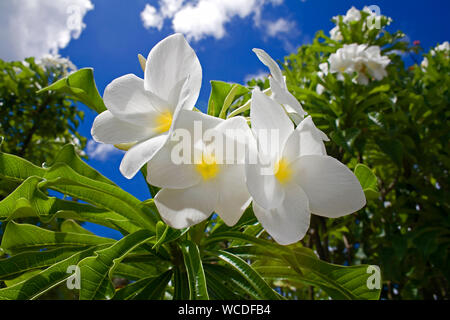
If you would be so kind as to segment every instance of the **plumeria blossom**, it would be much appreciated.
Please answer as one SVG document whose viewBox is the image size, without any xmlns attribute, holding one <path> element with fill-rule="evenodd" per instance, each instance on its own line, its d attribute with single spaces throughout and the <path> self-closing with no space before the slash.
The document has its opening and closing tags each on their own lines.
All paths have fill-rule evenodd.
<svg viewBox="0 0 450 320">
<path fill-rule="evenodd" d="M 365 6 L 362 11 L 369 14 L 363 24 L 363 30 L 370 29 L 377 27 L 381 25 L 381 20 L 383 16 L 375 14 L 369 7 Z M 345 16 L 342 17 L 342 22 L 345 24 L 349 24 L 355 22 L 360 21 L 362 17 L 361 11 L 352 6 L 347 12 Z M 330 39 L 337 41 L 342 41 L 343 37 L 338 25 L 339 21 L 339 16 L 333 17 L 333 21 L 337 24 L 334 28 L 330 30 Z M 387 18 L 387 24 L 389 25 L 392 20 L 389 18 Z"/>
<path fill-rule="evenodd" d="M 145 63 L 141 65 L 145 67 L 144 80 L 133 74 L 128 74 L 112 81 L 106 88 L 103 97 L 107 110 L 96 117 L 91 132 L 95 141 L 110 144 L 128 144 L 132 146 L 123 157 L 120 167 L 121 173 L 127 178 L 132 178 L 144 164 L 148 162 L 164 144 L 168 137 L 174 122 L 182 109 L 192 110 L 199 94 L 202 77 L 202 68 L 195 53 L 181 34 L 174 34 L 162 40 L 151 50 Z"/>
<path fill-rule="evenodd" d="M 448 54 L 450 51 L 450 43 L 447 41 L 435 47 L 434 49 L 430 50 L 430 53 L 433 57 L 436 53 L 437 52 L 445 52 L 447 55 L 448 58 Z M 424 71 L 428 66 L 429 62 L 427 57 L 424 57 L 424 58 L 421 63 L 421 66 Z"/>
<path fill-rule="evenodd" d="M 298 100 L 288 91 L 286 83 L 286 79 L 283 75 L 281 70 L 277 63 L 263 50 L 261 49 L 254 48 L 253 51 L 257 56 L 261 62 L 269 68 L 271 74 L 269 78 L 270 84 L 270 88 L 272 93 L 271 98 L 280 104 L 282 104 L 286 111 L 295 123 L 299 123 L 303 119 L 306 114 Z"/>
<path fill-rule="evenodd" d="M 251 132 L 244 117 L 236 117 L 225 120 L 193 111 L 183 110 L 178 118 L 174 122 L 174 130 L 172 136 L 149 162 L 147 166 L 148 172 L 147 179 L 150 184 L 162 188 L 154 198 L 155 203 L 162 218 L 169 226 L 180 229 L 199 223 L 215 212 L 230 226 L 236 223 L 250 203 L 251 199 L 246 187 L 244 170 L 245 166 L 245 151 L 251 137 Z M 236 145 L 241 152 L 224 150 L 224 146 Z M 181 153 L 184 159 L 176 159 Z M 198 134 L 200 129 L 205 134 Z"/>
<path fill-rule="evenodd" d="M 303 238 L 309 227 L 311 213 L 322 216 L 334 218 L 352 213 L 362 208 L 366 202 L 363 190 L 356 176 L 344 165 L 335 159 L 326 155 L 325 148 L 323 141 L 328 140 L 325 134 L 315 126 L 310 116 L 304 119 L 296 129 L 293 124 L 280 105 L 255 88 L 252 94 L 252 103 L 250 114 L 253 132 L 257 142 L 257 148 L 259 163 L 255 164 L 247 163 L 246 168 L 247 187 L 253 199 L 253 209 L 256 217 L 268 233 L 279 243 L 285 245 L 293 243 Z M 270 141 L 270 147 L 266 147 L 267 131 L 274 131 L 279 133 L 276 141 Z"/>
<path fill-rule="evenodd" d="M 326 62 L 322 63 L 319 66 L 320 71 L 318 73 L 317 71 L 317 76 L 322 80 L 324 80 L 324 77 L 329 73 L 328 68 L 329 70 L 328 63 Z M 316 92 L 319 94 L 321 94 L 324 92 L 325 88 L 321 84 L 317 84 L 316 88 Z"/>
<path fill-rule="evenodd" d="M 343 80 L 343 73 L 352 74 L 357 71 L 357 76 L 355 80 L 355 83 L 367 85 L 369 81 L 369 78 L 373 78 L 377 80 L 381 80 L 388 75 L 385 69 L 390 62 L 390 59 L 386 56 L 381 55 L 380 47 L 376 46 L 368 46 L 364 44 L 359 45 L 355 43 L 355 44 L 344 45 L 343 48 L 338 49 L 336 53 L 331 54 L 328 61 L 330 65 L 329 72 L 334 73 L 338 73 L 338 79 Z"/>
</svg>

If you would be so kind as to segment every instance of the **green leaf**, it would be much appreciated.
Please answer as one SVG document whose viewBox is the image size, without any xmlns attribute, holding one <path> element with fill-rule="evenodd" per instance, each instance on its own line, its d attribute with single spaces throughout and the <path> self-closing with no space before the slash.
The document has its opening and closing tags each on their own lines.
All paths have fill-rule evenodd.
<svg viewBox="0 0 450 320">
<path fill-rule="evenodd" d="M 92 255 L 97 250 L 105 246 L 95 246 L 80 252 L 75 253 L 69 257 L 54 264 L 48 268 L 22 282 L 7 288 L 0 289 L 0 300 L 22 300 L 35 299 L 44 293 L 63 282 L 73 274 L 67 272 L 69 267 L 76 265 L 83 259 Z"/>
<path fill-rule="evenodd" d="M 43 223 L 49 223 L 56 218 L 61 218 L 92 222 L 122 231 L 133 232 L 140 228 L 124 217 L 114 212 L 86 204 L 49 197 L 41 191 L 38 187 L 42 179 L 38 177 L 32 176 L 27 179 L 16 189 L 4 199 L 0 203 L 0 221 L 8 221 L 19 218 L 34 217 L 38 217 Z"/>
<path fill-rule="evenodd" d="M 103 100 L 99 94 L 96 86 L 93 74 L 93 68 L 84 68 L 75 72 L 64 78 L 57 81 L 49 86 L 42 89 L 37 92 L 38 93 L 49 91 L 53 91 L 67 94 L 73 99 L 81 102 L 98 113 L 100 113 L 106 110 Z"/>
<path fill-rule="evenodd" d="M 92 235 L 72 233 L 56 232 L 47 230 L 33 225 L 25 224 L 18 224 L 12 221 L 7 224 L 1 244 L 2 249 L 7 253 L 14 254 L 26 250 L 33 250 L 45 248 L 51 248 L 57 246 L 84 246 L 91 245 L 110 244 L 115 242 L 115 240 L 98 236 Z"/>
<path fill-rule="evenodd" d="M 332 297 L 336 299 L 350 299 L 354 300 L 361 299 L 375 300 L 379 299 L 381 289 L 369 289 L 367 285 L 367 281 L 370 275 L 367 273 L 368 265 L 348 266 L 350 267 L 336 265 L 325 262 L 317 258 L 311 249 L 307 248 L 296 248 L 292 250 L 291 254 L 283 253 L 283 257 L 295 268 L 299 268 L 305 271 L 302 274 L 306 275 L 315 282 Z"/>
<path fill-rule="evenodd" d="M 21 158 L 0 152 L 0 177 L 19 182 L 33 175 L 46 179 L 39 184 L 40 189 L 49 188 L 62 193 L 82 200 L 99 207 L 113 211 L 141 226 L 153 230 L 155 226 L 155 216 L 151 209 L 133 196 L 120 188 L 112 184 L 92 179 L 82 175 L 75 171 L 66 163 L 58 162 L 47 168 L 40 168 Z"/>
<path fill-rule="evenodd" d="M 363 164 L 357 164 L 354 170 L 354 172 L 360 183 L 363 189 L 367 189 L 368 188 L 376 190 L 378 189 L 377 184 L 377 178 L 370 168 Z"/>
<path fill-rule="evenodd" d="M 239 240 L 254 244 L 267 252 L 267 254 L 273 255 L 286 260 L 294 269 L 298 270 L 300 275 L 306 275 L 309 279 L 317 284 L 324 284 L 320 287 L 329 294 L 332 298 L 341 299 L 378 299 L 380 295 L 381 290 L 376 289 L 372 290 L 367 287 L 367 280 L 370 276 L 367 272 L 368 265 L 361 265 L 348 267 L 331 264 L 320 260 L 311 249 L 295 246 L 282 246 L 266 240 L 260 239 L 238 232 L 225 232 L 212 235 L 205 242 L 206 246 L 218 241 L 224 241 Z"/>
<path fill-rule="evenodd" d="M 97 299 L 109 299 L 113 297 L 114 293 L 114 287 L 111 281 L 112 274 L 115 267 L 125 256 L 135 248 L 149 240 L 149 238 L 153 236 L 152 232 L 142 229 L 126 236 L 109 247 L 95 252 L 95 256 L 84 259 L 79 265 L 81 276 L 81 280 L 80 299 L 84 300 Z"/>
<path fill-rule="evenodd" d="M 175 267 L 174 270 L 174 291 L 173 300 L 188 300 L 190 292 L 189 287 L 189 282 L 187 272 L 183 270 L 182 271 L 180 267 Z"/>
<path fill-rule="evenodd" d="M 237 256 L 225 251 L 213 251 L 209 253 L 217 257 L 222 260 L 228 264 L 241 274 L 252 286 L 258 293 L 261 299 L 277 300 L 281 298 L 264 280 L 256 271 L 243 260 Z"/>
<path fill-rule="evenodd" d="M 243 277 L 237 276 L 237 277 L 230 274 L 232 270 L 228 269 L 228 273 L 224 272 L 226 268 L 222 266 L 218 265 L 209 264 L 205 264 L 204 268 L 207 281 L 208 290 L 210 293 L 210 295 L 219 300 L 240 300 L 244 294 L 248 294 L 256 299 L 259 298 L 258 297 L 254 290 L 248 282 Z M 236 290 L 236 287 L 243 289 L 243 293 L 238 294 L 235 290 Z"/>
<path fill-rule="evenodd" d="M 179 242 L 179 246 L 183 255 L 185 267 L 186 267 L 188 278 L 190 291 L 189 298 L 191 300 L 208 300 L 209 298 L 206 285 L 206 281 L 199 250 L 196 244 L 187 240 L 180 243 Z"/>
<path fill-rule="evenodd" d="M 153 300 L 162 299 L 164 296 L 165 290 L 169 281 L 170 281 L 172 275 L 172 271 L 170 270 L 156 277 L 150 277 L 144 278 L 140 280 L 130 284 L 116 292 L 112 300 Z"/>
<path fill-rule="evenodd" d="M 207 113 L 212 116 L 225 118 L 226 112 L 229 107 L 236 99 L 249 92 L 247 88 L 241 85 L 237 84 L 233 84 L 220 81 L 211 81 L 211 91 L 209 100 L 208 105 L 208 109 Z"/>
<path fill-rule="evenodd" d="M 93 233 L 88 230 L 84 228 L 73 220 L 72 219 L 68 219 L 64 221 L 63 222 L 60 228 L 61 232 L 79 233 L 80 234 L 94 235 Z"/>
<path fill-rule="evenodd" d="M 23 273 L 50 266 L 69 257 L 78 252 L 85 250 L 87 247 L 64 247 L 50 250 L 31 252 L 24 252 L 5 259 L 0 259 L 0 279 L 3 280 L 16 277 Z"/>
</svg>

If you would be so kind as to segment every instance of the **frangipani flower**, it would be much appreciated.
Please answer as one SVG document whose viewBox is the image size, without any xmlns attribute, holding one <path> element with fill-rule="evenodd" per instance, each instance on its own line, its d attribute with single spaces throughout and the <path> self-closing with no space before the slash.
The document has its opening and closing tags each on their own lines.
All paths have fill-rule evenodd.
<svg viewBox="0 0 450 320">
<path fill-rule="evenodd" d="M 370 77 L 380 80 L 387 76 L 387 73 L 385 69 L 390 62 L 389 58 L 381 55 L 380 47 L 376 46 L 368 46 L 364 44 L 359 45 L 355 43 L 349 45 L 345 45 L 334 53 L 330 55 L 329 60 L 330 68 L 329 72 L 334 73 L 338 73 L 338 79 L 343 80 L 342 73 L 352 74 L 357 71 L 357 76 L 355 80 L 357 83 L 367 85 Z"/>
<path fill-rule="evenodd" d="M 132 73 L 115 79 L 106 87 L 103 99 L 108 110 L 103 112 L 96 117 L 91 132 L 95 141 L 110 144 L 131 144 L 132 146 L 125 154 L 120 166 L 121 173 L 128 178 L 132 178 L 146 162 L 150 160 L 167 139 L 170 130 L 181 109 L 192 110 L 200 92 L 202 76 L 201 66 L 195 53 L 181 34 L 174 34 L 160 41 L 150 52 L 146 61 L 144 79 L 139 78 Z"/>
<path fill-rule="evenodd" d="M 215 212 L 222 218 L 227 225 L 234 225 L 239 219 L 249 204 L 251 199 L 246 187 L 244 170 L 245 164 L 245 148 L 251 137 L 251 132 L 244 117 L 236 117 L 225 120 L 213 117 L 197 112 L 183 110 L 180 115 L 175 121 L 173 135 L 150 161 L 147 166 L 149 173 L 147 177 L 149 183 L 162 188 L 154 198 L 155 203 L 162 218 L 169 226 L 180 229 L 199 223 Z M 240 145 L 242 152 L 224 152 L 223 146 Z M 196 133 L 199 127 L 204 131 L 205 135 Z M 177 158 L 180 153 L 183 154 L 183 161 Z M 177 140 L 182 138 L 182 148 Z"/>
<path fill-rule="evenodd" d="M 381 28 L 381 20 L 383 16 L 379 15 L 372 11 L 370 7 L 365 6 L 362 11 L 369 14 L 363 24 L 363 30 L 375 28 Z M 345 16 L 342 17 L 342 22 L 347 25 L 353 22 L 360 21 L 362 17 L 361 11 L 352 6 L 347 12 Z M 334 28 L 330 30 L 330 39 L 337 41 L 342 41 L 343 37 L 338 24 L 339 22 L 339 16 L 333 17 L 333 21 L 337 24 Z M 389 25 L 393 19 L 387 18 L 386 24 Z"/>
<path fill-rule="evenodd" d="M 285 245 L 293 243 L 303 238 L 309 227 L 311 213 L 327 217 L 335 218 L 352 213 L 362 208 L 366 202 L 363 190 L 355 175 L 344 165 L 335 159 L 326 155 L 323 140 L 327 140 L 325 134 L 316 128 L 310 117 L 305 118 L 296 129 L 281 107 L 257 89 L 252 92 L 252 103 L 250 114 L 252 125 L 252 130 L 257 140 L 259 164 L 246 164 L 246 177 L 248 189 L 253 199 L 253 209 L 256 217 L 268 233 L 279 243 Z M 262 134 L 268 130 L 279 130 L 278 139 L 268 153 L 264 148 L 266 136 Z M 271 162 L 269 169 L 261 164 Z"/>
<path fill-rule="evenodd" d="M 299 123 L 303 119 L 306 114 L 298 100 L 288 91 L 285 77 L 284 77 L 280 68 L 278 65 L 264 50 L 255 48 L 254 47 L 253 51 L 257 56 L 261 62 L 269 68 L 271 75 L 269 78 L 270 83 L 270 87 L 272 92 L 271 98 L 278 102 L 280 104 L 282 104 L 286 111 L 294 121 L 295 123 Z"/>
<path fill-rule="evenodd" d="M 435 47 L 434 49 L 430 50 L 430 54 L 433 56 L 435 56 L 436 52 L 442 52 L 446 53 L 447 57 L 450 50 L 450 43 L 447 41 Z M 422 70 L 425 70 L 428 66 L 429 62 L 427 57 L 424 57 L 424 58 L 421 63 Z"/>
</svg>

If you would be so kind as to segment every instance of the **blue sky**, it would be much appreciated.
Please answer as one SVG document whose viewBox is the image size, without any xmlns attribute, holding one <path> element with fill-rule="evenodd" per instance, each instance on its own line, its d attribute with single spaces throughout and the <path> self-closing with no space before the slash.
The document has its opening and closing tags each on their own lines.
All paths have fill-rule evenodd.
<svg viewBox="0 0 450 320">
<path fill-rule="evenodd" d="M 195 26 L 183 24 L 177 26 L 178 30 L 187 30 L 191 38 L 189 42 L 196 52 L 203 68 L 203 83 L 197 106 L 205 112 L 210 90 L 209 80 L 218 80 L 242 83 L 248 75 L 266 72 L 263 66 L 252 52 L 252 48 L 257 47 L 265 49 L 276 59 L 281 59 L 300 45 L 311 42 L 316 31 L 322 29 L 327 32 L 335 25 L 329 20 L 335 15 L 344 14 L 352 5 L 359 9 L 367 5 L 376 5 L 380 7 L 381 14 L 389 16 L 394 20 L 389 30 L 402 30 L 411 41 L 420 40 L 423 47 L 427 49 L 448 40 L 450 1 L 446 0 L 374 1 L 320 0 L 266 0 L 254 1 L 259 4 L 252 8 L 243 9 L 239 5 L 251 2 L 235 0 L 226 3 L 238 3 L 237 7 L 231 8 L 227 15 L 220 24 L 212 24 L 222 30 L 211 30 L 199 36 Z M 140 14 L 148 4 L 154 8 L 156 18 L 162 19 L 160 1 L 138 0 L 134 1 L 112 0 L 59 0 L 68 6 L 74 2 L 82 4 L 84 29 L 79 26 L 73 39 L 63 39 L 59 46 L 59 53 L 70 58 L 78 68 L 93 67 L 96 82 L 101 95 L 107 84 L 117 77 L 130 73 L 143 77 L 137 58 L 138 52 L 146 56 L 154 45 L 165 37 L 173 33 L 172 21 L 176 13 L 166 14 L 166 20 L 157 20 L 157 27 L 145 28 Z M 119 166 L 122 156 L 120 152 L 105 153 L 105 159 L 91 158 L 88 163 L 127 191 L 143 201 L 149 196 L 143 177 L 139 175 L 130 181 L 120 175 Z M 11 47 L 21 40 L 20 35 L 30 34 L 30 30 L 9 35 L 7 28 L 0 32 L 0 39 L 3 43 L 0 53 L 0 59 L 10 54 L 6 37 L 11 37 Z M 92 140 L 90 129 L 96 114 L 80 104 L 85 113 L 85 119 L 80 128 L 81 134 Z M 44 26 L 51 25 L 53 20 L 46 20 L 43 11 L 33 15 L 23 15 L 28 19 L 41 19 L 40 23 Z M 8 0 L 0 5 L 0 19 L 5 13 L 4 6 L 8 7 L 7 1 L 14 7 L 12 0 Z M 13 8 L 7 17 L 13 25 L 17 9 Z M 215 17 L 212 13 L 204 16 L 204 21 L 209 21 Z M 68 13 L 67 7 L 57 9 L 64 15 Z M 283 22 L 278 29 L 273 29 L 276 21 Z M 37 38 L 43 31 L 34 26 Z M 56 2 L 42 1 L 50 8 Z M 184 0 L 195 6 L 198 1 Z M 47 49 L 40 47 L 38 52 L 43 53 Z M 174 3 L 178 0 L 167 0 Z M 34 0 L 26 0 L 28 4 Z"/>
</svg>

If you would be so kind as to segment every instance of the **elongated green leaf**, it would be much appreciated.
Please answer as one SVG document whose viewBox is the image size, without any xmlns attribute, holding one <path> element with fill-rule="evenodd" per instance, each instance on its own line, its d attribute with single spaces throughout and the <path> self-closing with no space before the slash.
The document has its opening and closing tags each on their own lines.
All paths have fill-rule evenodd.
<svg viewBox="0 0 450 320">
<path fill-rule="evenodd" d="M 60 284 L 74 274 L 67 271 L 70 266 L 75 266 L 83 259 L 92 255 L 96 251 L 106 246 L 102 246 L 95 246 L 74 254 L 63 260 L 38 273 L 24 281 L 10 287 L 2 289 L 0 289 L 0 300 L 22 300 L 35 299 L 52 288 Z"/>
<path fill-rule="evenodd" d="M 233 277 L 227 275 L 223 272 L 222 266 L 220 266 L 209 264 L 205 264 L 204 267 L 207 282 L 208 290 L 213 298 L 219 300 L 240 300 L 242 296 L 237 294 L 229 286 L 234 286 L 236 287 L 235 283 L 240 281 Z M 241 283 L 240 288 L 244 287 L 250 290 L 244 290 L 245 293 L 253 292 L 252 288 L 249 289 L 250 285 L 246 282 L 244 278 L 239 282 Z M 227 280 L 228 285 L 225 283 Z"/>
<path fill-rule="evenodd" d="M 225 119 L 226 111 L 231 104 L 238 98 L 249 91 L 246 87 L 238 84 L 233 84 L 220 81 L 211 81 L 211 91 L 209 100 L 208 105 L 208 114 L 216 117 L 223 116 L 221 117 Z M 229 95 L 232 88 L 234 88 L 233 92 Z M 221 112 L 223 108 L 225 109 L 221 115 Z"/>
<path fill-rule="evenodd" d="M 313 280 L 324 282 L 327 286 L 321 286 L 321 288 L 331 295 L 339 291 L 340 295 L 334 297 L 337 299 L 379 299 L 380 293 L 380 289 L 369 289 L 367 285 L 368 278 L 371 274 L 367 273 L 368 265 L 362 265 L 345 267 L 324 262 L 314 256 L 311 249 L 305 248 L 297 248 L 293 250 L 293 254 L 283 254 L 283 257 L 293 266 L 304 270 L 309 273 L 308 276 Z M 329 291 L 330 287 L 334 291 Z"/>
<path fill-rule="evenodd" d="M 92 68 L 84 68 L 77 71 L 45 88 L 41 89 L 38 93 L 49 91 L 53 91 L 68 94 L 73 99 L 81 102 L 98 113 L 100 113 L 106 110 L 104 103 L 98 92 L 94 79 Z"/>
<path fill-rule="evenodd" d="M 69 220 L 65 220 L 61 225 L 60 230 L 62 232 L 78 233 L 81 234 L 94 235 L 93 233 L 88 230 L 84 228 L 73 220 L 71 219 L 67 219 Z"/>
<path fill-rule="evenodd" d="M 97 299 L 109 299 L 113 297 L 114 293 L 114 287 L 111 281 L 112 274 L 115 267 L 128 253 L 141 244 L 149 240 L 150 237 L 153 236 L 152 232 L 142 229 L 123 238 L 108 248 L 95 252 L 95 256 L 84 259 L 79 265 L 81 274 L 81 280 L 80 299 L 84 300 Z"/>
<path fill-rule="evenodd" d="M 296 270 L 302 275 L 306 275 L 306 279 L 318 285 L 333 298 L 338 299 L 379 299 L 381 289 L 369 289 L 367 285 L 367 281 L 370 276 L 367 272 L 369 265 L 364 265 L 352 266 L 348 267 L 331 264 L 320 260 L 311 249 L 295 246 L 282 246 L 266 240 L 260 239 L 238 232 L 224 232 L 212 235 L 205 241 L 205 245 L 211 245 L 217 241 L 224 241 L 239 240 L 256 245 L 261 249 L 265 250 L 269 254 L 277 256 L 284 259 Z"/>
<path fill-rule="evenodd" d="M 147 277 L 126 286 L 115 293 L 113 300 L 155 300 L 163 298 L 164 293 L 167 285 L 170 280 L 172 275 L 172 271 L 168 271 L 156 277 Z"/>
<path fill-rule="evenodd" d="M 107 178 L 99 173 L 98 171 L 91 167 L 79 157 L 75 150 L 74 146 L 71 144 L 67 144 L 60 149 L 57 155 L 52 163 L 47 165 L 50 166 L 59 162 L 63 162 L 72 168 L 76 172 L 83 176 L 87 177 L 91 179 L 115 185 L 112 181 Z"/>
<path fill-rule="evenodd" d="M 50 231 L 33 225 L 25 224 L 18 224 L 12 221 L 7 224 L 2 241 L 1 246 L 4 251 L 8 253 L 13 254 L 26 250 L 33 250 L 45 248 L 51 248 L 57 246 L 81 246 L 107 244 L 111 244 L 115 242 L 115 240 L 92 235 L 72 233 L 67 233 Z"/>
<path fill-rule="evenodd" d="M 206 281 L 201 258 L 199 250 L 196 244 L 190 241 L 186 240 L 179 244 L 179 246 L 183 254 L 184 262 L 187 272 L 189 283 L 190 292 L 189 299 L 194 300 L 208 300 L 209 298 L 206 285 Z"/>
<path fill-rule="evenodd" d="M 86 247 L 63 247 L 55 249 L 43 251 L 27 252 L 21 253 L 5 259 L 0 259 L 0 279 L 3 280 L 16 277 L 23 273 L 47 267 L 65 259 L 80 251 L 86 250 Z"/>
<path fill-rule="evenodd" d="M 360 183 L 363 189 L 368 189 L 368 188 L 372 189 L 376 191 L 378 190 L 377 183 L 377 178 L 370 168 L 363 164 L 357 164 L 354 170 L 354 172 Z"/>
<path fill-rule="evenodd" d="M 212 251 L 211 254 L 217 257 L 228 264 L 240 273 L 253 287 L 258 293 L 262 299 L 277 300 L 281 298 L 264 280 L 256 271 L 243 260 L 237 256 L 225 251 Z"/>
<path fill-rule="evenodd" d="M 78 173 L 65 163 L 57 162 L 49 168 L 40 168 L 21 158 L 0 152 L 0 177 L 12 181 L 20 182 L 31 176 L 37 176 L 47 180 L 41 182 L 38 187 L 42 189 L 48 188 L 90 203 L 96 206 L 118 213 L 132 222 L 137 223 L 141 226 L 154 230 L 155 218 L 154 212 L 134 197 L 116 186 L 109 183 L 95 180 L 84 176 Z M 92 172 L 87 174 L 92 176 Z"/>
<path fill-rule="evenodd" d="M 53 197 L 49 197 L 39 190 L 38 186 L 42 179 L 38 177 L 33 176 L 28 178 L 16 189 L 4 199 L 0 203 L 0 221 L 9 221 L 17 218 L 34 217 L 38 217 L 43 223 L 49 223 L 56 218 L 60 218 L 73 219 L 83 221 L 87 221 L 103 225 L 108 227 L 126 231 L 129 233 L 135 231 L 140 228 L 124 217 L 114 212 L 93 206 L 72 201 L 63 200 Z"/>
<path fill-rule="evenodd" d="M 187 272 L 183 270 L 182 271 L 180 267 L 175 267 L 174 270 L 174 275 L 173 279 L 174 283 L 174 291 L 173 300 L 185 300 L 189 299 L 189 284 Z"/>
</svg>

